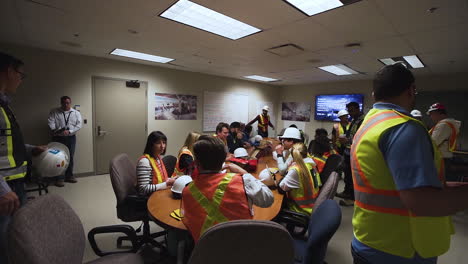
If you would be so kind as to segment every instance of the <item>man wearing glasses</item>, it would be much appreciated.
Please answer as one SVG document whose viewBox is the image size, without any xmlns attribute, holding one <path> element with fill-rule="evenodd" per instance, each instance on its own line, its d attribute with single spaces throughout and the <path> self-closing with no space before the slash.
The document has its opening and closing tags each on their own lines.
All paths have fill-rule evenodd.
<svg viewBox="0 0 468 264">
<path fill-rule="evenodd" d="M 25 76 L 23 69 L 23 62 L 7 54 L 0 52 L 0 263 L 7 263 L 5 248 L 6 248 L 6 234 L 8 223 L 12 214 L 18 209 L 25 199 L 24 180 L 27 170 L 27 161 L 30 154 L 37 155 L 46 150 L 46 146 L 37 146 L 25 145 L 20 128 L 12 111 L 9 105 L 11 99 L 9 96 L 15 93 Z"/>
<path fill-rule="evenodd" d="M 82 120 L 80 112 L 71 107 L 71 98 L 67 96 L 62 96 L 60 99 L 61 107 L 53 109 L 49 114 L 48 123 L 50 129 L 52 133 L 52 140 L 55 142 L 60 142 L 68 147 L 70 154 L 70 163 L 66 171 L 64 176 L 59 176 L 55 184 L 57 187 L 64 187 L 64 182 L 75 183 L 77 182 L 73 174 L 74 155 L 76 143 L 76 133 L 82 128 Z"/>
</svg>

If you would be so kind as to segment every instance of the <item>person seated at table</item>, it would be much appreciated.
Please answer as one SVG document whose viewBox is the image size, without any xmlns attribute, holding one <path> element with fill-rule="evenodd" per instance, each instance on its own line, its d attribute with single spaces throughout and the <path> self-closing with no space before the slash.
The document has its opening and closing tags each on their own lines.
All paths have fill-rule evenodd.
<svg viewBox="0 0 468 264">
<path fill-rule="evenodd" d="M 335 154 L 332 147 L 331 147 L 329 138 L 325 136 L 322 135 L 315 139 L 315 145 L 314 143 L 311 149 L 311 154 L 312 158 L 317 166 L 317 170 L 320 174 L 322 172 L 326 162 L 328 158 L 331 154 Z"/>
<path fill-rule="evenodd" d="M 216 224 L 232 220 L 245 219 L 252 219 L 253 215 L 252 205 L 256 205 L 264 208 L 269 207 L 273 204 L 274 198 L 273 194 L 269 188 L 261 182 L 235 164 L 231 164 L 225 165 L 232 173 L 220 173 L 227 154 L 222 141 L 214 137 L 203 135 L 199 139 L 194 146 L 195 163 L 198 168 L 198 176 L 194 178 L 192 182 L 183 189 L 182 196 L 182 208 L 183 216 L 182 220 L 196 242 L 199 238 L 208 228 Z"/>
<path fill-rule="evenodd" d="M 166 151 L 167 137 L 160 131 L 154 131 L 149 134 L 143 154 L 138 160 L 136 169 L 137 179 L 137 190 L 140 195 L 149 195 L 154 192 L 159 190 L 166 189 L 173 185 L 175 178 L 169 178 L 166 169 L 160 155 L 164 155 Z"/>
<path fill-rule="evenodd" d="M 281 175 L 285 175 L 289 167 L 294 160 L 290 154 L 290 148 L 296 143 L 303 142 L 299 129 L 292 127 L 288 127 L 284 132 L 279 138 L 281 140 L 281 144 L 277 145 L 273 153 L 273 157 L 277 162 L 279 171 Z"/>
<path fill-rule="evenodd" d="M 306 214 L 311 216 L 312 209 L 319 192 L 318 182 L 316 181 L 317 177 L 313 177 L 315 163 L 308 155 L 306 146 L 302 143 L 297 143 L 292 146 L 291 150 L 293 159 L 293 163 L 289 167 L 286 176 L 279 182 L 279 188 L 287 193 L 286 209 Z"/>
<path fill-rule="evenodd" d="M 179 151 L 177 160 L 173 176 L 190 175 L 192 174 L 194 168 L 193 159 L 194 161 L 193 154 L 193 146 L 200 136 L 200 134 L 196 132 L 190 132 L 187 136 L 184 144 L 180 150 Z"/>
</svg>

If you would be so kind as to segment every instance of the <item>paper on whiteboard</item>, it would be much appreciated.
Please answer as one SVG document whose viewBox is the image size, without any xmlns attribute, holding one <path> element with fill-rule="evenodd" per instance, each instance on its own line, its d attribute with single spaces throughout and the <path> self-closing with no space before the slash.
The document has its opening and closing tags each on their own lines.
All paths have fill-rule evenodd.
<svg viewBox="0 0 468 264">
<path fill-rule="evenodd" d="M 215 92 L 205 91 L 204 94 L 203 121 L 203 131 L 215 131 L 216 125 L 220 122 L 225 122 L 229 124 L 232 122 L 237 121 L 247 123 L 248 121 L 248 103 L 249 99 L 248 95 L 226 93 L 220 92 Z"/>
</svg>

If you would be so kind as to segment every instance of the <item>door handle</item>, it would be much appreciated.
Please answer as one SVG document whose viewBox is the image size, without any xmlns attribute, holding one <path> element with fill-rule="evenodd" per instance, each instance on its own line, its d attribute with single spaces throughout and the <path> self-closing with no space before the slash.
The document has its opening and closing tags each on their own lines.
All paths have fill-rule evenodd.
<svg viewBox="0 0 468 264">
<path fill-rule="evenodd" d="M 98 126 L 97 129 L 97 135 L 100 136 L 105 136 L 107 133 L 107 131 L 101 130 L 101 126 Z"/>
</svg>

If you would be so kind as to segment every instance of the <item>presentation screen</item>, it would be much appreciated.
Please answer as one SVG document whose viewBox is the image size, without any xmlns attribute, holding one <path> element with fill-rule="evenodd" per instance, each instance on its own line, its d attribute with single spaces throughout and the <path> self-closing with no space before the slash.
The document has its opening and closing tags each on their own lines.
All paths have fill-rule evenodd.
<svg viewBox="0 0 468 264">
<path fill-rule="evenodd" d="M 346 109 L 346 104 L 353 102 L 358 102 L 362 112 L 363 106 L 364 94 L 335 94 L 333 95 L 316 95 L 315 114 L 315 120 L 326 121 L 339 121 L 337 114 L 340 110 Z"/>
</svg>

